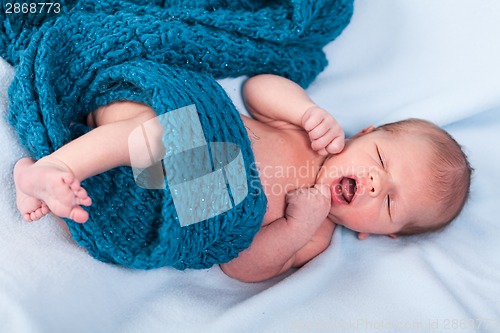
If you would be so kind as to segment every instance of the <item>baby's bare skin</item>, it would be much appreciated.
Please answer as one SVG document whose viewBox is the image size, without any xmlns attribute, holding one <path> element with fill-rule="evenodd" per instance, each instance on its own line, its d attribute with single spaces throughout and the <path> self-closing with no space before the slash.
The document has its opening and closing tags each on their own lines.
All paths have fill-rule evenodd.
<svg viewBox="0 0 500 333">
<path fill-rule="evenodd" d="M 408 130 L 408 135 L 398 135 L 370 126 L 345 141 L 343 131 L 332 116 L 312 102 L 302 88 L 287 79 L 271 75 L 260 75 L 248 80 L 244 88 L 245 103 L 253 118 L 241 116 L 250 140 L 261 182 L 268 204 L 261 228 L 248 248 L 231 261 L 220 266 L 227 275 L 239 280 L 249 282 L 269 279 L 293 267 L 300 267 L 325 250 L 329 246 L 336 224 L 358 232 L 358 239 L 366 239 L 370 234 L 384 235 L 394 238 L 409 222 L 426 227 L 435 221 L 442 210 L 441 204 L 430 196 L 427 180 L 432 177 L 430 143 Z M 14 168 L 18 209 L 27 221 L 37 220 L 49 212 L 84 223 L 89 216 L 82 208 L 92 203 L 79 181 L 118 166 L 132 166 L 129 147 L 142 147 L 144 142 L 135 139 L 130 146 L 128 140 L 132 131 L 150 125 L 146 144 L 149 149 L 139 149 L 138 164 L 148 163 L 163 156 L 165 147 L 153 144 L 163 135 L 163 127 L 155 123 L 156 113 L 146 105 L 128 101 L 123 101 L 104 106 L 91 113 L 86 123 L 94 129 L 40 160 L 21 159 Z"/>
<path fill-rule="evenodd" d="M 79 205 L 90 206 L 92 202 L 85 189 L 80 186 L 80 182 L 75 178 L 72 172 L 61 164 L 55 164 L 43 159 L 36 163 L 33 159 L 27 158 L 23 158 L 16 163 L 14 170 L 14 177 L 16 188 L 16 205 L 26 221 L 32 221 L 40 219 L 51 211 L 56 215 L 62 217 L 69 218 L 77 222 L 85 222 L 88 218 L 88 213 Z"/>
<path fill-rule="evenodd" d="M 344 133 L 333 117 L 313 103 L 299 86 L 285 79 L 269 75 L 256 77 L 258 84 L 247 84 L 245 94 L 248 109 L 255 119 L 241 116 L 248 133 L 259 172 L 259 176 L 268 201 L 268 206 L 261 229 L 257 234 L 249 248 L 241 252 L 238 257 L 226 264 L 221 265 L 222 270 L 227 274 L 242 281 L 250 282 L 264 280 L 280 274 L 292 267 L 300 267 L 322 252 L 329 246 L 335 225 L 328 217 L 331 201 L 329 184 L 317 183 L 317 175 L 328 154 L 341 152 L 344 145 Z"/>
<path fill-rule="evenodd" d="M 37 161 L 27 158 L 19 160 L 14 169 L 14 179 L 16 187 L 16 200 L 18 209 L 26 221 L 36 221 L 50 212 L 57 216 L 71 219 L 80 223 L 86 222 L 89 214 L 80 206 L 91 206 L 91 201 L 85 189 L 81 187 L 80 182 L 92 176 L 103 172 L 117 166 L 130 165 L 130 161 L 127 142 L 130 132 L 140 124 L 155 117 L 155 113 L 149 108 L 142 104 L 131 102 L 118 102 L 108 106 L 102 107 L 93 112 L 87 119 L 89 125 L 97 128 L 62 147 L 53 153 Z"/>
<path fill-rule="evenodd" d="M 273 76 L 265 76 L 264 86 L 270 87 L 276 84 L 280 93 L 271 95 L 286 104 L 278 107 L 286 117 L 269 118 L 250 106 L 250 111 L 257 120 L 242 116 L 243 121 L 248 131 L 258 168 L 264 168 L 259 173 L 268 202 L 268 208 L 261 227 L 250 247 L 229 263 L 220 266 L 228 275 L 243 281 L 259 281 L 273 277 L 293 267 L 299 267 L 323 251 L 329 244 L 335 225 L 327 217 L 330 207 L 330 193 L 328 185 L 315 183 L 319 168 L 328 154 L 342 151 L 344 144 L 344 133 L 333 118 L 325 111 L 316 106 L 302 89 L 291 81 Z M 152 109 L 144 105 L 132 102 L 118 102 L 100 108 L 92 113 L 87 121 L 93 130 L 62 147 L 50 155 L 36 162 L 25 158 L 16 165 L 14 173 L 16 185 L 18 208 L 27 221 L 33 221 L 47 214 L 49 210 L 57 216 L 69 218 L 79 222 L 86 222 L 88 215 L 81 206 L 91 205 L 91 200 L 79 182 L 114 167 L 131 165 L 128 143 L 130 132 L 156 116 Z M 272 173 L 281 167 L 305 168 L 310 170 L 304 175 L 284 174 L 278 177 Z"/>
</svg>

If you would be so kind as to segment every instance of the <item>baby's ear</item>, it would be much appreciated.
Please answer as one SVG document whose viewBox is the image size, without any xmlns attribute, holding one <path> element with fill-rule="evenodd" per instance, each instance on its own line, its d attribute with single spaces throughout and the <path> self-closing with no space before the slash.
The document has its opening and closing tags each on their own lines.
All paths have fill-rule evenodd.
<svg viewBox="0 0 500 333">
<path fill-rule="evenodd" d="M 354 139 L 369 133 L 373 132 L 376 128 L 374 125 L 371 125 L 363 129 L 354 135 L 349 138 L 350 139 Z"/>
<path fill-rule="evenodd" d="M 376 129 L 374 125 L 371 125 L 363 129 L 358 133 L 360 134 L 366 134 L 372 132 Z"/>
<path fill-rule="evenodd" d="M 364 233 L 360 232 L 359 234 L 358 232 L 358 239 L 360 240 L 364 240 L 368 238 L 369 234 L 370 233 Z"/>
</svg>

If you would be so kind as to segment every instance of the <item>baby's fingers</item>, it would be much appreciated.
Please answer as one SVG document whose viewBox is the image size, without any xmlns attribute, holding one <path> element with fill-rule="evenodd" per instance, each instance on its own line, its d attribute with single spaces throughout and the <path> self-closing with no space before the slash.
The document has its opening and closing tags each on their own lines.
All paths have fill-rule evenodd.
<svg viewBox="0 0 500 333">
<path fill-rule="evenodd" d="M 316 151 L 319 155 L 326 156 L 329 154 L 327 150 L 325 149 L 327 148 L 322 148 Z"/>
<path fill-rule="evenodd" d="M 319 112 L 317 107 L 312 107 L 307 110 L 304 114 L 302 118 L 302 127 L 308 132 L 312 131 L 314 129 L 319 125 L 321 124 L 324 118 L 323 113 Z"/>
<path fill-rule="evenodd" d="M 332 129 L 329 129 L 323 136 L 314 139 L 310 137 L 311 143 L 311 148 L 316 151 L 318 151 L 322 149 L 322 148 L 326 148 L 335 138 L 336 134 Z"/>
<path fill-rule="evenodd" d="M 325 121 L 323 121 L 320 123 L 315 127 L 313 129 L 308 131 L 308 134 L 311 141 L 315 140 L 323 136 L 329 132 L 330 130 L 331 132 L 331 127 L 328 126 Z"/>
<path fill-rule="evenodd" d="M 328 185 L 319 183 L 320 184 L 315 184 L 314 187 L 316 189 L 326 198 L 329 200 L 331 197 L 330 187 Z"/>
<path fill-rule="evenodd" d="M 325 149 L 328 153 L 332 154 L 336 154 L 341 152 L 344 148 L 345 144 L 345 141 L 344 136 L 341 136 L 337 137 L 327 145 Z"/>
</svg>

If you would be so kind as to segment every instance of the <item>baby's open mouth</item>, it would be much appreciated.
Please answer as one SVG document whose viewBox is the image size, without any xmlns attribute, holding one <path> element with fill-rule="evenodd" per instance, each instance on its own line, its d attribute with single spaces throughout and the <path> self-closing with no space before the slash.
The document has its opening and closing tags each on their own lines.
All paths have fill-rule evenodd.
<svg viewBox="0 0 500 333">
<path fill-rule="evenodd" d="M 344 199 L 347 203 L 351 203 L 352 200 L 357 190 L 357 187 L 356 182 L 354 179 L 347 177 L 343 177 L 339 183 L 339 184 L 341 188 L 341 193 Z"/>
</svg>

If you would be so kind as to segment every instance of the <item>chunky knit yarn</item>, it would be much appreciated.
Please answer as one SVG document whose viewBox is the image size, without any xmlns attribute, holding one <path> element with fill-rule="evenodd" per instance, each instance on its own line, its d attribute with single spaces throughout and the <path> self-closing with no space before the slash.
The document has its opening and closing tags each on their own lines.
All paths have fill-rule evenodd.
<svg viewBox="0 0 500 333">
<path fill-rule="evenodd" d="M 84 125 L 86 115 L 99 106 L 119 100 L 132 100 L 149 105 L 158 115 L 192 104 L 196 105 L 206 140 L 212 142 L 233 142 L 241 148 L 250 192 L 242 202 L 226 212 L 198 223 L 182 227 L 178 223 L 169 188 L 162 190 L 147 190 L 136 185 L 130 168 L 122 167 L 113 169 L 82 182 L 94 202 L 87 209 L 90 217 L 87 223 L 79 224 L 66 220 L 74 239 L 99 260 L 137 268 L 172 266 L 180 269 L 209 267 L 214 264 L 228 262 L 249 246 L 260 225 L 266 209 L 266 201 L 257 172 L 251 165 L 254 161 L 246 131 L 235 108 L 223 90 L 214 79 L 233 76 L 273 73 L 287 77 L 306 87 L 327 64 L 321 48 L 340 34 L 352 15 L 352 0 L 230 0 L 155 0 L 62 0 L 60 13 L 5 14 L 5 4 L 0 13 L 0 55 L 16 67 L 16 74 L 9 91 L 10 100 L 9 121 L 16 130 L 22 143 L 37 160 L 91 129 Z"/>
</svg>

